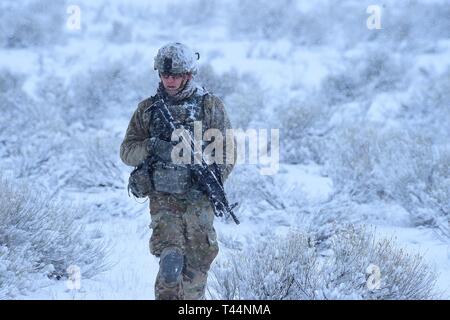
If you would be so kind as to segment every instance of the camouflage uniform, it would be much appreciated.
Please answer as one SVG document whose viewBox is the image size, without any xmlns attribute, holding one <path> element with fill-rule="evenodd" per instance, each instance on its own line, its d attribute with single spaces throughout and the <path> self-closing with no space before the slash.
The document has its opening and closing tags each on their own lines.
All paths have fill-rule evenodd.
<svg viewBox="0 0 450 320">
<path fill-rule="evenodd" d="M 160 268 L 155 285 L 155 299 L 204 299 L 208 271 L 219 250 L 216 234 L 213 224 L 214 216 L 213 210 L 206 196 L 194 186 L 184 194 L 173 194 L 153 190 L 149 196 L 152 234 L 150 240 L 150 252 L 160 258 L 166 248 L 174 248 L 182 253 L 184 257 L 184 265 L 182 271 L 182 279 L 173 286 L 169 286 L 162 280 Z M 139 104 L 131 119 L 123 142 L 120 151 L 121 158 L 124 163 L 131 166 L 137 166 L 149 156 L 147 145 L 154 132 L 158 130 L 155 120 L 148 111 L 156 97 L 150 97 Z M 194 118 L 202 121 L 203 131 L 209 128 L 216 128 L 220 130 L 225 138 L 227 128 L 232 128 L 224 107 L 220 99 L 213 95 L 202 91 L 199 87 L 191 95 L 180 101 L 166 101 L 175 118 L 189 127 L 192 123 L 192 117 L 187 121 L 185 110 L 194 104 L 200 111 Z M 222 180 L 225 181 L 233 168 L 233 164 L 219 165 L 222 175 Z M 235 140 L 231 144 L 235 156 Z M 224 160 L 227 152 L 223 152 Z"/>
</svg>

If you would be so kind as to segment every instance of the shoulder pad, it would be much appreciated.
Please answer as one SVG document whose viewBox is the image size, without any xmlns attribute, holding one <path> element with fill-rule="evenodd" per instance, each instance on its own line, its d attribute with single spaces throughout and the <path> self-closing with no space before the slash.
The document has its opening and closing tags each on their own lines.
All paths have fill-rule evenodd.
<svg viewBox="0 0 450 320">
<path fill-rule="evenodd" d="M 210 92 L 208 92 L 204 97 L 206 105 L 211 106 L 216 103 L 218 102 L 222 102 L 222 100 L 216 95 Z"/>
<path fill-rule="evenodd" d="M 145 108 L 143 109 L 150 107 L 154 101 L 155 97 L 156 96 L 152 96 L 148 98 L 140 102 L 139 101 L 138 108 Z"/>
</svg>

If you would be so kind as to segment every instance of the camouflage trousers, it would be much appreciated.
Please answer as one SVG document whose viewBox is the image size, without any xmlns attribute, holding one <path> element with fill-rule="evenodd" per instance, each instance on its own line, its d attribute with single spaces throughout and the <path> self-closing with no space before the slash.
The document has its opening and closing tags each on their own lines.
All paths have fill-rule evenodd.
<svg viewBox="0 0 450 320">
<path fill-rule="evenodd" d="M 213 224 L 214 216 L 212 207 L 205 197 L 193 201 L 180 198 L 174 195 L 162 193 L 155 193 L 150 196 L 150 209 L 152 234 L 150 240 L 150 252 L 159 258 L 164 249 L 170 247 L 178 247 L 184 254 L 184 265 L 182 273 L 182 280 L 174 287 L 166 287 L 161 279 L 160 272 L 158 273 L 155 284 L 155 298 L 159 300 L 193 300 L 204 299 L 207 279 L 207 273 L 219 250 L 216 234 Z"/>
</svg>

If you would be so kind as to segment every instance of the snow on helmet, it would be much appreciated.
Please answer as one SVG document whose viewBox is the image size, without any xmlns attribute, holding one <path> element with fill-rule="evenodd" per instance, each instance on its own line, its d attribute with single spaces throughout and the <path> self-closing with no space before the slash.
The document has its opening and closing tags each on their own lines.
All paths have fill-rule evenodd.
<svg viewBox="0 0 450 320">
<path fill-rule="evenodd" d="M 197 61 L 200 57 L 199 53 L 195 53 L 189 48 L 185 45 L 180 43 L 169 43 L 159 49 L 157 54 L 154 60 L 154 69 L 159 71 L 161 73 L 169 73 L 173 74 L 188 73 L 196 74 L 197 70 Z"/>
</svg>

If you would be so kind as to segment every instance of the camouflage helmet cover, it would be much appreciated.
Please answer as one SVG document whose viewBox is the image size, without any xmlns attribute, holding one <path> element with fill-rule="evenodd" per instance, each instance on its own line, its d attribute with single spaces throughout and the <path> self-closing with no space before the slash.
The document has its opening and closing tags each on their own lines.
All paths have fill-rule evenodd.
<svg viewBox="0 0 450 320">
<path fill-rule="evenodd" d="M 189 73 L 196 74 L 197 70 L 197 61 L 199 58 L 199 54 L 194 52 L 189 48 L 185 45 L 180 43 L 169 43 L 159 49 L 157 54 L 154 60 L 154 69 L 159 71 L 161 73 L 173 73 L 171 74 Z"/>
</svg>

